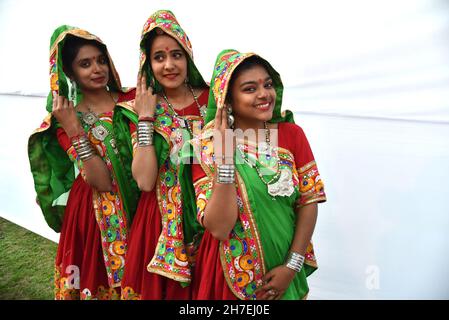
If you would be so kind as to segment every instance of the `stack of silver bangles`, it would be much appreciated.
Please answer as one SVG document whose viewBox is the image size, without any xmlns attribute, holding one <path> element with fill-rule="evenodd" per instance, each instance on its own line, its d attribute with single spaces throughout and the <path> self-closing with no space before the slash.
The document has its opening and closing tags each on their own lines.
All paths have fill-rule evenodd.
<svg viewBox="0 0 449 320">
<path fill-rule="evenodd" d="M 153 135 L 154 129 L 153 122 L 151 121 L 143 121 L 139 120 L 138 123 L 137 133 L 138 143 L 138 147 L 142 147 L 149 146 L 153 145 Z"/>
<path fill-rule="evenodd" d="M 96 154 L 95 151 L 86 135 L 81 135 L 74 137 L 71 140 L 72 144 L 79 158 L 83 161 L 85 161 L 91 158 Z"/>
<path fill-rule="evenodd" d="M 235 181 L 235 168 L 233 164 L 220 164 L 222 165 L 217 165 L 217 183 L 224 184 L 233 184 Z"/>
<path fill-rule="evenodd" d="M 290 252 L 289 254 L 285 265 L 289 268 L 297 272 L 300 272 L 304 262 L 304 256 L 294 252 Z"/>
</svg>

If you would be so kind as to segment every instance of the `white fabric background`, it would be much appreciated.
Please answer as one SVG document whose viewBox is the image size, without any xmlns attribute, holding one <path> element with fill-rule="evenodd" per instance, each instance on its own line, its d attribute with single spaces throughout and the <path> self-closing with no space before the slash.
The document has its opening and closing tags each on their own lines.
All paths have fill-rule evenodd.
<svg viewBox="0 0 449 320">
<path fill-rule="evenodd" d="M 3 118 L 0 137 L 0 215 L 56 241 L 59 237 L 47 227 L 37 206 L 26 151 L 27 138 L 45 115 L 44 95 L 49 91 L 48 62 L 49 39 L 54 29 L 61 24 L 78 26 L 100 36 L 107 45 L 125 86 L 134 86 L 138 63 L 138 45 L 141 29 L 148 16 L 155 10 L 165 8 L 173 11 L 192 41 L 196 63 L 205 78 L 209 81 L 216 56 L 220 50 L 227 48 L 257 52 L 271 62 L 281 75 L 285 84 L 284 107 L 294 111 L 296 122 L 303 127 L 311 144 L 326 186 L 328 202 L 321 206 L 314 238 L 320 269 L 310 278 L 311 299 L 449 299 L 449 193 L 447 185 L 449 178 L 449 1 L 415 0 L 381 1 L 226 1 L 226 8 L 213 1 L 112 1 L 0 0 L 0 106 Z"/>
</svg>

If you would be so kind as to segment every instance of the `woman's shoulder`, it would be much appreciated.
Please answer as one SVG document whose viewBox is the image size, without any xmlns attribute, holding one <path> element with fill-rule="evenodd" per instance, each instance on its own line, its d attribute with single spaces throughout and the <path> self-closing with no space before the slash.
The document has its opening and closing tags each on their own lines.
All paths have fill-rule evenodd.
<svg viewBox="0 0 449 320">
<path fill-rule="evenodd" d="M 123 102 L 133 100 L 135 99 L 136 91 L 137 90 L 133 87 L 134 88 L 124 88 L 123 91 L 118 92 L 118 98 L 117 102 Z"/>
<path fill-rule="evenodd" d="M 279 131 L 283 132 L 284 133 L 289 136 L 305 135 L 303 130 L 298 124 L 287 122 L 280 122 L 278 126 Z"/>
</svg>

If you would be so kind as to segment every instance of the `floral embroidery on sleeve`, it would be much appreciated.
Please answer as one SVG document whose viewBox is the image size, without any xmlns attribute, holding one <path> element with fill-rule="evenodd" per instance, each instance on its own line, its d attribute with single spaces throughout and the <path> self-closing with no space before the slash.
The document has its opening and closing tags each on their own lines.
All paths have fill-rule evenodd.
<svg viewBox="0 0 449 320">
<path fill-rule="evenodd" d="M 66 151 L 70 160 L 75 163 L 84 181 L 86 181 L 86 177 L 85 173 L 83 169 L 83 163 L 79 157 L 78 156 L 73 146 L 72 146 Z"/>
<path fill-rule="evenodd" d="M 326 201 L 326 196 L 324 190 L 324 186 L 323 182 L 320 177 L 315 161 L 311 161 L 299 170 L 299 190 L 301 194 L 298 205 L 300 207 L 316 202 L 322 202 Z"/>
<path fill-rule="evenodd" d="M 209 178 L 207 177 L 202 177 L 204 178 L 200 179 L 194 183 L 195 192 L 196 196 L 197 212 L 197 219 L 200 224 L 204 227 L 203 223 L 204 213 L 207 202 L 210 198 L 212 193 L 211 182 Z"/>
</svg>

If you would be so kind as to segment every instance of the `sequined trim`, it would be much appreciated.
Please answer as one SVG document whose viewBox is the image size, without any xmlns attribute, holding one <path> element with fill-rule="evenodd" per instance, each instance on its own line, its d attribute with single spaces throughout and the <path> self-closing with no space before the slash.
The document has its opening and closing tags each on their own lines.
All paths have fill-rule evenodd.
<svg viewBox="0 0 449 320">
<path fill-rule="evenodd" d="M 62 277 L 60 267 L 56 266 L 55 267 L 54 284 L 55 300 L 119 300 L 120 297 L 119 290 L 112 288 L 107 288 L 101 285 L 97 287 L 94 295 L 90 288 L 78 289 L 74 288 L 70 285 L 70 281 L 69 277 Z"/>
<path fill-rule="evenodd" d="M 215 76 L 211 83 L 213 83 L 212 89 L 216 101 L 217 109 L 221 109 L 224 105 L 224 100 L 226 96 L 228 88 L 228 83 L 231 76 L 236 67 L 242 62 L 249 57 L 255 55 L 255 53 L 240 53 L 236 51 L 230 51 L 220 57 L 220 61 L 216 61 L 215 68 L 216 68 L 214 72 Z"/>
<path fill-rule="evenodd" d="M 136 293 L 134 289 L 132 287 L 128 286 L 128 287 L 123 288 L 121 294 L 121 300 L 141 300 L 141 294 Z"/>
<path fill-rule="evenodd" d="M 156 107 L 156 118 L 154 124 L 155 131 L 163 136 L 169 146 L 170 154 L 160 167 L 156 184 L 156 191 L 161 214 L 162 228 L 155 251 L 155 253 L 147 267 L 148 272 L 155 273 L 177 281 L 189 283 L 191 280 L 191 266 L 190 262 L 193 258 L 189 256 L 191 250 L 184 241 L 183 226 L 183 209 L 180 183 L 178 179 L 178 171 L 180 166 L 176 162 L 178 158 L 177 154 L 186 141 L 185 136 L 191 138 L 187 130 L 182 128 L 180 123 L 166 103 L 158 103 Z M 202 122 L 201 116 L 185 116 L 191 122 L 198 121 Z"/>
<path fill-rule="evenodd" d="M 212 184 L 210 179 L 206 176 L 198 180 L 194 183 L 194 187 L 196 196 L 197 216 L 197 221 L 204 227 L 203 223 L 204 213 L 205 208 L 208 200 L 210 199 L 211 193 Z"/>
<path fill-rule="evenodd" d="M 297 207 L 301 207 L 313 203 L 318 202 L 322 202 L 326 201 L 326 196 L 324 190 L 324 184 L 319 174 L 315 161 L 312 161 L 300 168 L 299 172 L 300 186 L 299 190 L 301 194 Z"/>
<path fill-rule="evenodd" d="M 125 264 L 125 257 L 127 249 L 127 236 L 128 230 L 127 225 L 126 214 L 124 210 L 123 204 L 114 173 L 111 160 L 107 157 L 108 152 L 106 144 L 109 139 L 102 141 L 95 138 L 90 130 L 88 134 L 89 139 L 96 150 L 98 155 L 102 158 L 111 174 L 112 182 L 112 192 L 99 192 L 93 189 L 92 200 L 97 222 L 100 230 L 103 255 L 109 283 L 109 287 L 119 287 L 123 276 Z M 103 125 L 107 127 L 111 132 L 112 128 L 112 113 L 100 115 L 100 119 Z M 109 152 L 115 152 L 115 147 L 114 150 Z"/>
</svg>

